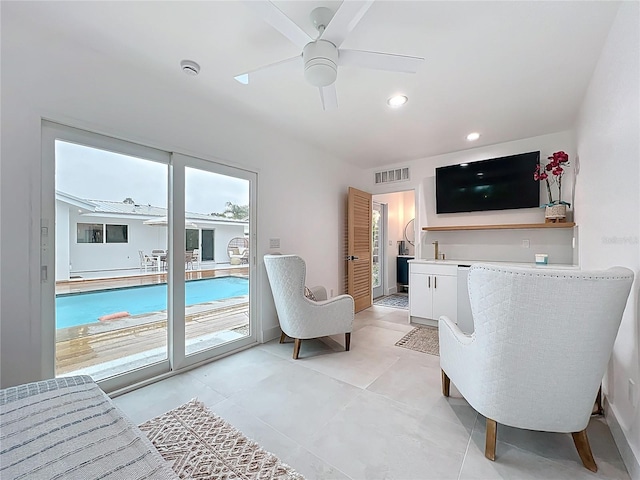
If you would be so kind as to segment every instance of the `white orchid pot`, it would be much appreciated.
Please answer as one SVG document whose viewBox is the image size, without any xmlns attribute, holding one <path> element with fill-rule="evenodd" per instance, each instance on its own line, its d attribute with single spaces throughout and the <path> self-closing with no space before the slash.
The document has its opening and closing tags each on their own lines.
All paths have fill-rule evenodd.
<svg viewBox="0 0 640 480">
<path fill-rule="evenodd" d="M 566 220 L 567 209 L 567 205 L 563 204 L 558 205 L 546 206 L 545 211 L 545 221 L 550 222 L 565 222 Z"/>
</svg>

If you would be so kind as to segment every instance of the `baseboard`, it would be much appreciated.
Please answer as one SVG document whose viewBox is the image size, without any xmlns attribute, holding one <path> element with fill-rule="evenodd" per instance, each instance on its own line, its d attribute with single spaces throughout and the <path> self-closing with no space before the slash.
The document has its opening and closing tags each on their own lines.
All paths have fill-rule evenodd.
<svg viewBox="0 0 640 480">
<path fill-rule="evenodd" d="M 605 418 L 612 434 L 615 443 L 620 453 L 626 468 L 632 480 L 640 480 L 640 463 L 630 446 L 622 428 L 619 423 L 614 410 L 605 395 L 604 402 Z"/>
<path fill-rule="evenodd" d="M 410 317 L 410 323 L 415 324 L 423 325 L 427 326 L 438 327 L 438 320 L 427 319 L 419 317 L 411 316 Z"/>
<path fill-rule="evenodd" d="M 279 326 L 276 326 L 262 331 L 262 338 L 258 340 L 261 343 L 265 343 L 269 341 L 280 337 L 281 333 L 281 330 Z"/>
<path fill-rule="evenodd" d="M 398 289 L 397 286 L 393 286 L 395 287 L 389 287 L 387 295 L 391 295 L 392 294 L 398 293 Z"/>
</svg>

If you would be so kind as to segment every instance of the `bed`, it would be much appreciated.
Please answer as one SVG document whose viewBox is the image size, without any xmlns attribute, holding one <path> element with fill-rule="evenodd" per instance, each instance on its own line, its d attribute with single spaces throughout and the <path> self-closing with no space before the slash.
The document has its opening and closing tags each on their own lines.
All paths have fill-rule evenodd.
<svg viewBox="0 0 640 480">
<path fill-rule="evenodd" d="M 21 385 L 0 391 L 0 479 L 52 479 L 105 480 L 120 479 L 125 480 L 146 479 L 161 480 L 178 478 L 144 434 L 125 416 L 89 376 L 74 376 Z"/>
</svg>

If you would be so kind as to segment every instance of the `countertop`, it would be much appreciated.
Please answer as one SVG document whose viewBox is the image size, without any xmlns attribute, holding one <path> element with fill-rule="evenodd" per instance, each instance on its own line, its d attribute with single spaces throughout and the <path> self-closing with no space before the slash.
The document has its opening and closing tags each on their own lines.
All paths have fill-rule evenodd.
<svg viewBox="0 0 640 480">
<path fill-rule="evenodd" d="M 579 266 L 567 264 L 537 264 L 534 262 L 527 263 L 523 262 L 493 261 L 481 260 L 459 260 L 449 259 L 445 260 L 425 259 L 415 259 L 413 260 L 409 260 L 409 263 L 429 264 L 452 265 L 471 265 L 475 263 L 491 264 L 507 266 L 526 267 L 532 267 L 544 269 L 579 269 Z"/>
</svg>

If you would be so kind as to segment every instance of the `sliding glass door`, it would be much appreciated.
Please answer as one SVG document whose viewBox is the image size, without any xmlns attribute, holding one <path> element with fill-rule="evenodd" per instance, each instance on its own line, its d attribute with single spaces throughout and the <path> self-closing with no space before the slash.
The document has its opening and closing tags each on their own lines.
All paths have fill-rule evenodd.
<svg viewBox="0 0 640 480">
<path fill-rule="evenodd" d="M 43 335 L 50 344 L 43 370 L 44 376 L 80 374 L 89 374 L 107 390 L 115 389 L 228 352 L 256 341 L 252 318 L 254 248 L 253 234 L 255 174 L 212 162 L 162 151 L 50 123 L 43 122 L 43 195 L 41 229 Z M 247 245 L 241 264 L 234 264 L 227 248 L 232 238 L 241 238 Z"/>
<path fill-rule="evenodd" d="M 176 354 L 175 361 L 187 366 L 208 359 L 213 352 L 222 353 L 256 341 L 256 333 L 251 321 L 254 290 L 252 284 L 254 265 L 253 219 L 252 208 L 256 174 L 175 153 L 172 158 L 174 203 L 176 214 L 176 221 L 173 232 L 173 246 L 177 253 L 174 264 L 175 286 L 179 284 L 185 270 L 187 281 L 184 290 L 176 288 L 173 293 L 176 318 L 184 319 L 176 336 L 184 339 L 184 358 Z M 183 219 L 186 226 L 197 225 L 201 233 L 198 248 L 191 249 L 189 245 L 183 245 L 179 230 Z M 242 251 L 229 249 L 229 245 L 239 241 L 246 246 Z M 242 257 L 238 263 L 232 250 Z"/>
<path fill-rule="evenodd" d="M 98 381 L 167 360 L 167 299 L 166 274 L 161 267 L 162 257 L 154 254 L 167 249 L 167 229 L 147 222 L 167 212 L 168 165 L 156 161 L 55 139 L 55 232 L 56 238 L 55 291 L 55 375 L 88 374 Z"/>
</svg>

